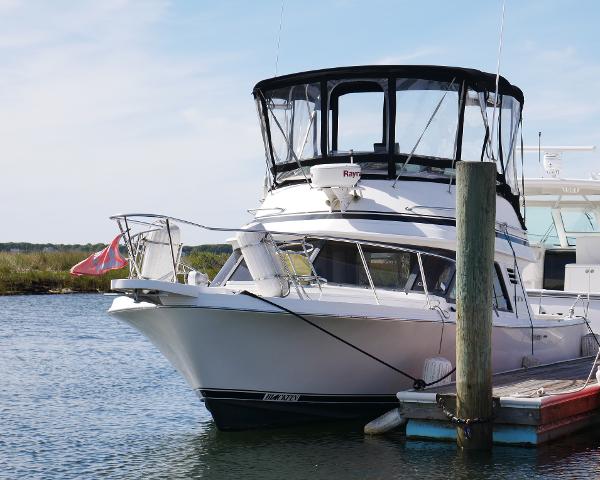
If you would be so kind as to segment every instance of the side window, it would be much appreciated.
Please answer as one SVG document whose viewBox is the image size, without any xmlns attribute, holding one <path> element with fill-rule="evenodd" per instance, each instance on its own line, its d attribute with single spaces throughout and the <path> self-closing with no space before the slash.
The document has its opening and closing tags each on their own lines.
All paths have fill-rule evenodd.
<svg viewBox="0 0 600 480">
<path fill-rule="evenodd" d="M 363 252 L 375 287 L 394 290 L 399 290 L 404 289 L 411 271 L 411 254 L 403 251 L 394 251 L 390 250 L 386 251 L 382 249 L 367 246 L 363 246 Z M 364 268 L 360 268 L 361 284 L 369 284 Z"/>
<path fill-rule="evenodd" d="M 493 283 L 492 300 L 495 309 L 501 311 L 512 311 L 512 308 L 508 298 L 508 294 L 501 274 L 500 267 L 496 264 L 494 264 L 493 275 Z M 456 301 L 456 279 L 452 278 L 451 285 L 447 297 L 450 301 Z"/>
<path fill-rule="evenodd" d="M 544 265 L 543 288 L 551 290 L 564 290 L 564 286 L 565 268 L 567 264 L 576 263 L 575 252 L 571 250 L 546 250 L 544 260 Z"/>
<path fill-rule="evenodd" d="M 318 275 L 326 279 L 329 283 L 338 284 L 368 286 L 368 281 L 363 273 L 362 263 L 359 257 L 356 245 L 348 243 L 343 243 L 325 242 L 321 248 L 313 264 Z"/>
<path fill-rule="evenodd" d="M 381 143 L 384 137 L 382 115 L 385 99 L 383 92 L 363 92 L 339 96 L 338 139 L 337 151 L 347 152 L 352 149 L 357 152 L 373 152 L 377 145 Z"/>
<path fill-rule="evenodd" d="M 229 281 L 253 281 L 253 280 L 246 265 L 245 259 L 243 259 L 236 268 L 235 270 L 228 280 Z"/>
<path fill-rule="evenodd" d="M 429 293 L 444 296 L 451 284 L 455 273 L 455 265 L 451 262 L 435 256 L 427 255 L 423 255 L 421 256 Z M 417 283 L 421 285 L 420 290 L 423 290 L 420 272 L 419 269 Z M 419 261 L 415 257 L 415 262 Z M 418 262 L 416 267 L 418 268 Z"/>
<path fill-rule="evenodd" d="M 236 265 L 241 255 L 240 249 L 235 249 L 232 253 L 213 280 L 210 285 L 213 286 L 221 286 L 226 280 Z"/>
<path fill-rule="evenodd" d="M 494 263 L 493 284 L 493 302 L 494 306 L 497 310 L 504 311 L 512 311 L 512 309 L 508 299 L 508 295 L 504 283 L 500 269 L 499 265 Z"/>
<path fill-rule="evenodd" d="M 400 250 L 394 250 L 376 246 L 362 245 L 365 260 L 375 287 L 389 290 L 423 292 L 424 288 L 419 266 L 417 255 L 411 252 Z M 364 287 L 369 287 L 369 281 L 356 245 L 351 243 L 326 242 L 321 248 L 314 262 L 314 267 L 319 276 L 334 284 L 352 285 Z M 454 266 L 453 262 L 435 256 L 423 254 L 422 259 L 429 293 L 436 295 L 445 295 L 452 281 L 454 274 Z"/>
</svg>

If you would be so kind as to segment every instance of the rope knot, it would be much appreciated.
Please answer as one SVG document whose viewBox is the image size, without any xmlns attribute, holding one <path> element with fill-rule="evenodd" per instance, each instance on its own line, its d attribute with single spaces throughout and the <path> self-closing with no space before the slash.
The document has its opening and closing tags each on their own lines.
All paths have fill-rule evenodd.
<svg viewBox="0 0 600 480">
<path fill-rule="evenodd" d="M 413 384 L 413 388 L 416 390 L 423 390 L 427 386 L 426 382 L 422 379 L 415 379 Z"/>
</svg>

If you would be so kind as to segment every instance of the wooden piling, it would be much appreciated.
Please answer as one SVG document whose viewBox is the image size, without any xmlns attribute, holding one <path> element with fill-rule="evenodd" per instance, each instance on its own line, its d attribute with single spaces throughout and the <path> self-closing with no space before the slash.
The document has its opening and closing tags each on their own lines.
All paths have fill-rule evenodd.
<svg viewBox="0 0 600 480">
<path fill-rule="evenodd" d="M 496 165 L 492 162 L 459 162 L 457 166 L 456 217 L 457 246 L 456 257 L 456 301 L 457 315 L 456 338 L 456 381 L 457 397 L 456 416 L 461 419 L 490 419 L 492 414 L 492 379 L 491 356 L 492 308 L 492 280 L 494 258 L 496 194 Z M 464 449 L 489 449 L 492 445 L 492 423 L 488 421 L 457 426 L 457 444 Z"/>
</svg>

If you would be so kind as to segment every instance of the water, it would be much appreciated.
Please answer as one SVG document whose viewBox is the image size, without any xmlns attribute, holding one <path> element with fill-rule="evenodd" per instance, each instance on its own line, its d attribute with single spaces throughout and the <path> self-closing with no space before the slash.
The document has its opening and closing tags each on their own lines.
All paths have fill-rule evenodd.
<svg viewBox="0 0 600 480">
<path fill-rule="evenodd" d="M 363 436 L 360 424 L 339 424 L 245 432 L 220 432 L 214 427 L 209 414 L 192 391 L 153 346 L 135 331 L 104 314 L 112 299 L 101 295 L 72 295 L 68 296 L 38 296 L 0 297 L 0 478 L 205 478 L 310 479 L 479 478 L 600 478 L 600 429 L 569 437 L 542 448 L 495 447 L 491 454 L 465 455 L 457 451 L 454 444 L 406 441 L 401 433 L 372 438 Z"/>
</svg>

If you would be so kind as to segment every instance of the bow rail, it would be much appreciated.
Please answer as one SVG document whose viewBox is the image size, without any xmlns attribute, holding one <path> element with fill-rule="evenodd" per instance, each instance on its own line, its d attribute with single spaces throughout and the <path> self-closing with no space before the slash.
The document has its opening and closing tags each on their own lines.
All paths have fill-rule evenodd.
<svg viewBox="0 0 600 480">
<path fill-rule="evenodd" d="M 437 253 L 381 242 L 360 240 L 339 236 L 279 231 L 268 231 L 261 228 L 236 228 L 214 227 L 167 215 L 148 213 L 129 213 L 110 216 L 116 222 L 121 232 L 128 253 L 130 265 L 130 278 L 160 280 L 176 283 L 186 283 L 180 278 L 195 270 L 182 259 L 182 244 L 179 235 L 179 225 L 186 225 L 208 231 L 236 233 L 259 233 L 264 235 L 263 241 L 272 247 L 282 262 L 285 280 L 294 288 L 300 298 L 309 298 L 304 286 L 317 286 L 322 295 L 322 287 L 328 281 L 318 275 L 313 264 L 314 241 L 333 241 L 356 245 L 372 294 L 379 305 L 377 290 L 362 247 L 377 247 L 410 253 L 416 255 L 419 270 L 428 307 L 437 308 L 430 303 L 430 290 L 427 285 L 427 278 L 422 257 L 433 257 L 455 264 L 455 259 Z M 150 254 L 158 256 L 160 252 L 163 269 L 151 269 L 147 261 Z M 293 259 L 294 255 L 302 257 L 302 261 L 308 268 L 310 273 L 299 272 L 296 264 Z M 165 260 L 170 261 L 167 269 Z"/>
</svg>

